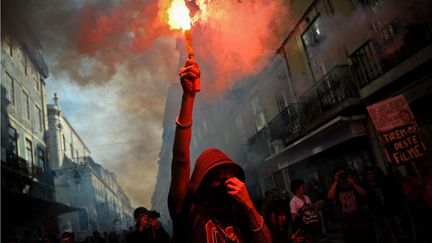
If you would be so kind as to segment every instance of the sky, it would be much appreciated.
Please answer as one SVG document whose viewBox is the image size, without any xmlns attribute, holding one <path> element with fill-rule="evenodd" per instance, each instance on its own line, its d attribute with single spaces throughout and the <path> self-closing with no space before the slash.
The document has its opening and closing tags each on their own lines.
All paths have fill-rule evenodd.
<svg viewBox="0 0 432 243">
<path fill-rule="evenodd" d="M 179 31 L 168 28 L 166 12 L 172 0 L 80 0 L 70 1 L 48 0 L 22 0 L 24 4 L 19 16 L 25 16 L 43 46 L 43 54 L 49 69 L 49 76 L 46 80 L 47 96 L 48 103 L 53 103 L 53 95 L 57 93 L 61 110 L 89 148 L 94 160 L 117 174 L 118 181 L 130 198 L 133 206 L 145 205 L 150 208 L 157 174 L 159 153 L 162 145 L 162 123 L 168 85 L 178 81 L 178 67 L 185 60 L 180 60 L 181 53 L 184 53 L 183 34 Z M 247 1 L 229 0 L 223 1 L 197 0 L 192 3 L 188 2 L 194 16 L 198 17 L 191 30 L 196 57 L 202 69 L 202 91 L 200 95 L 213 99 L 219 95 L 236 80 L 258 73 L 276 49 L 276 41 L 273 37 L 274 17 L 284 13 L 284 0 L 265 0 Z"/>
</svg>

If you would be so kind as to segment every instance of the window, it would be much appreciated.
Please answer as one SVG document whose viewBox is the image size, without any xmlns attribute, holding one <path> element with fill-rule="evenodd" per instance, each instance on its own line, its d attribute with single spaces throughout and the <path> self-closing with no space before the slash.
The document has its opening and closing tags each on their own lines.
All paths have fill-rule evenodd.
<svg viewBox="0 0 432 243">
<path fill-rule="evenodd" d="M 41 87 L 40 89 L 41 83 L 40 85 L 39 75 L 38 71 L 33 68 L 32 69 L 31 75 L 32 79 L 34 88 L 39 92 L 41 92 Z"/>
<path fill-rule="evenodd" d="M 23 92 L 24 104 L 24 113 L 25 119 L 26 117 L 29 121 L 30 119 L 30 99 L 27 93 Z"/>
<path fill-rule="evenodd" d="M 241 115 L 238 115 L 235 120 L 237 128 L 240 133 L 241 136 L 245 136 L 246 134 L 246 133 L 243 121 Z"/>
<path fill-rule="evenodd" d="M 32 142 L 28 139 L 26 139 L 25 148 L 26 146 L 26 160 L 30 163 L 28 164 L 33 165 L 34 161 L 33 160 L 33 151 Z"/>
<path fill-rule="evenodd" d="M 72 143 L 70 143 L 70 150 L 71 158 L 73 159 L 74 158 L 73 147 Z"/>
<path fill-rule="evenodd" d="M 66 140 L 64 135 L 62 135 L 63 145 L 63 150 L 65 153 L 66 149 Z"/>
<path fill-rule="evenodd" d="M 375 12 L 379 11 L 382 7 L 383 6 L 382 1 L 383 0 L 368 0 L 364 1 L 364 4 L 368 5 L 371 9 L 371 10 Z"/>
<path fill-rule="evenodd" d="M 27 58 L 23 50 L 21 49 L 19 49 L 19 53 L 18 60 L 19 58 L 20 67 L 26 76 L 28 75 L 27 64 Z"/>
<path fill-rule="evenodd" d="M 13 43 L 10 37 L 9 36 L 5 36 L 1 39 L 3 40 L 2 42 L 3 50 L 11 56 L 13 55 Z"/>
<path fill-rule="evenodd" d="M 264 115 L 264 110 L 261 106 L 261 104 L 257 96 L 253 96 L 250 100 L 250 104 L 254 115 L 255 117 L 255 121 L 257 129 L 257 131 L 261 130 L 266 124 L 265 113 Z"/>
<path fill-rule="evenodd" d="M 280 112 L 284 110 L 288 105 L 287 99 L 286 98 L 285 93 L 284 91 L 286 90 L 281 90 L 283 91 L 279 93 L 276 98 L 277 100 L 278 107 Z"/>
<path fill-rule="evenodd" d="M 324 38 L 322 31 L 319 16 L 313 22 L 306 30 L 303 34 L 302 39 L 308 60 L 313 76 L 315 80 L 319 80 L 325 73 L 325 68 L 321 56 L 321 51 L 319 46 Z"/>
<path fill-rule="evenodd" d="M 13 79 L 10 75 L 10 74 L 6 72 L 6 75 L 4 75 L 4 79 L 1 81 L 4 81 L 5 94 L 4 94 L 6 99 L 10 102 L 10 103 L 15 104 L 14 87 L 14 83 Z"/>
<path fill-rule="evenodd" d="M 36 127 L 38 131 L 42 131 L 43 130 L 42 113 L 41 109 L 37 106 L 35 106 L 36 116 Z"/>
<path fill-rule="evenodd" d="M 18 155 L 18 151 L 17 142 L 18 139 L 17 130 L 9 125 L 8 132 L 8 139 L 9 151 L 13 153 L 14 155 Z"/>
<path fill-rule="evenodd" d="M 45 166 L 45 154 L 44 150 L 39 148 L 38 151 L 38 166 L 43 170 Z"/>
</svg>

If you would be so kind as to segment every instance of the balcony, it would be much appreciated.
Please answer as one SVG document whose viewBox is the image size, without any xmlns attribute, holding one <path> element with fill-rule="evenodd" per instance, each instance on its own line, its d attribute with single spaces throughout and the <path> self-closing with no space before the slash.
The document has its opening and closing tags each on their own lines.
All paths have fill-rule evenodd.
<svg viewBox="0 0 432 243">
<path fill-rule="evenodd" d="M 2 169 L 4 169 L 8 170 L 25 177 L 31 178 L 42 179 L 44 175 L 43 170 L 42 168 L 33 164 L 31 164 L 26 160 L 23 158 L 13 154 L 10 154 L 5 162 L 2 162 Z"/>
<path fill-rule="evenodd" d="M 316 119 L 321 117 L 326 112 L 334 109 L 349 98 L 358 97 L 358 93 L 353 81 L 349 66 L 345 65 L 338 65 L 332 69 L 313 86 L 300 97 L 300 100 L 302 104 L 302 119 L 305 124 L 310 124 Z"/>
<path fill-rule="evenodd" d="M 296 109 L 297 104 L 291 103 L 284 109 L 274 118 L 269 122 L 269 126 L 271 135 L 273 140 L 280 139 L 285 143 L 287 143 L 286 139 L 290 136 L 297 134 L 303 129 L 303 125 L 301 121 L 300 117 Z"/>
<path fill-rule="evenodd" d="M 374 39 L 370 39 L 362 45 L 350 55 L 351 67 L 354 79 L 361 89 L 384 74 L 423 48 L 432 43 L 432 37 L 431 28 L 426 24 L 414 24 L 406 27 L 389 37 L 379 43 Z M 392 33 L 399 29 L 396 28 Z M 387 27 L 395 26 L 394 24 Z"/>
<path fill-rule="evenodd" d="M 270 130 L 266 125 L 265 127 L 258 131 L 255 135 L 248 139 L 247 146 L 247 157 L 249 161 L 256 162 L 262 160 L 270 154 L 269 148 L 268 145 L 271 141 L 271 135 Z"/>
</svg>

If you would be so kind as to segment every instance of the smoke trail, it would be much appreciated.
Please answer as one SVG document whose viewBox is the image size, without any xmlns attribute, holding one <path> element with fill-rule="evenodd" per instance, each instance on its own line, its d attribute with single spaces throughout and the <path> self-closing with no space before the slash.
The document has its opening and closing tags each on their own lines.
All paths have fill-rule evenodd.
<svg viewBox="0 0 432 243">
<path fill-rule="evenodd" d="M 177 81 L 177 71 L 179 63 L 179 51 L 175 39 L 181 37 L 181 33 L 169 30 L 166 24 L 166 9 L 170 6 L 171 0 L 152 1 L 148 0 L 85 0 L 79 1 L 29 0 L 23 2 L 24 10 L 21 14 L 30 19 L 29 23 L 40 39 L 45 49 L 45 57 L 52 74 L 59 78 L 71 81 L 86 88 L 110 85 L 114 85 L 119 88 L 118 96 L 112 98 L 119 111 L 115 114 L 111 114 L 111 120 L 117 120 L 122 124 L 117 127 L 131 128 L 124 131 L 120 139 L 117 133 L 109 138 L 114 141 L 136 141 L 145 140 L 145 143 L 130 143 L 114 155 L 103 157 L 103 161 L 97 161 L 119 174 L 119 180 L 136 204 L 149 204 L 156 173 L 158 154 L 160 148 L 163 112 L 167 85 Z M 227 1 L 206 1 L 206 11 L 209 17 L 194 25 L 192 32 L 196 56 L 203 69 L 203 95 L 216 96 L 238 79 L 258 73 L 262 66 L 275 49 L 280 39 L 274 37 L 274 27 L 275 19 L 286 14 L 285 2 L 281 0 Z M 197 15 L 204 10 L 198 8 L 194 10 Z M 80 136 L 92 137 L 91 133 Z M 95 151 L 99 155 L 104 153 Z"/>
</svg>

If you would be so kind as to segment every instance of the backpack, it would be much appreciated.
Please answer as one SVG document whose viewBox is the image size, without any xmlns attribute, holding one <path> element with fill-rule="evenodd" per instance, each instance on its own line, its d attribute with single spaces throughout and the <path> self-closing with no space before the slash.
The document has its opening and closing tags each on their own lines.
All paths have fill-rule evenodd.
<svg viewBox="0 0 432 243">
<path fill-rule="evenodd" d="M 318 214 L 311 208 L 311 204 L 308 204 L 303 198 L 304 205 L 299 209 L 298 213 L 301 220 L 304 225 L 310 225 L 320 223 L 321 221 L 319 214 Z"/>
</svg>

